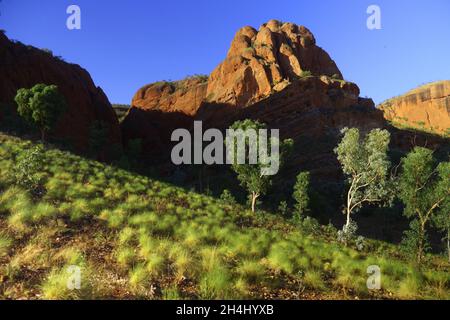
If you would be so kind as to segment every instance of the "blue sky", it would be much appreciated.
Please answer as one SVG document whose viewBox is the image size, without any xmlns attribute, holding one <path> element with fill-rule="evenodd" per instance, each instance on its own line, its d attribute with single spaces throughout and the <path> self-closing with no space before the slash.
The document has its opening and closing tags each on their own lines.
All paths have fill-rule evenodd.
<svg viewBox="0 0 450 320">
<path fill-rule="evenodd" d="M 319 46 L 323 47 L 336 62 L 347 80 L 357 83 L 361 89 L 361 95 L 372 97 L 377 103 L 402 93 L 418 85 L 435 80 L 450 79 L 450 0 L 349 0 L 345 1 L 331 0 L 316 1 L 306 0 L 225 0 L 177 0 L 165 1 L 143 0 L 112 1 L 107 0 L 0 0 L 0 28 L 6 30 L 9 37 L 42 48 L 49 48 L 57 55 L 63 56 L 66 61 L 78 63 L 89 71 L 95 82 L 105 90 L 112 103 L 129 103 L 137 89 L 148 83 L 160 80 L 176 80 L 192 74 L 209 74 L 225 56 L 235 32 L 244 25 L 251 25 L 257 28 L 263 23 L 273 18 L 307 26 L 315 35 Z M 82 30 L 69 31 L 66 27 L 66 8 L 72 4 L 80 5 L 82 15 Z M 382 30 L 367 30 L 367 7 L 372 4 L 380 5 L 382 16 Z"/>
</svg>

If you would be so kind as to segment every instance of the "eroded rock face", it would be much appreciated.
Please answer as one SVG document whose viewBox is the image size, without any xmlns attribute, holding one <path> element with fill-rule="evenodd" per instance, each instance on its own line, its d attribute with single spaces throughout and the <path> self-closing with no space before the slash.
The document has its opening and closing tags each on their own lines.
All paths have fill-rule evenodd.
<svg viewBox="0 0 450 320">
<path fill-rule="evenodd" d="M 428 131 L 444 135 L 450 135 L 450 81 L 441 81 L 428 84 L 417 88 L 399 97 L 394 98 L 382 103 L 379 107 L 383 112 L 386 119 L 394 123 L 394 125 Z"/>
<path fill-rule="evenodd" d="M 30 88 L 39 83 L 52 84 L 57 85 L 59 90 L 64 96 L 68 104 L 68 110 L 61 118 L 52 134 L 59 139 L 65 140 L 75 147 L 78 151 L 85 151 L 89 146 L 90 131 L 94 123 L 101 121 L 109 126 L 108 139 L 108 144 L 121 144 L 121 133 L 118 121 L 108 100 L 102 89 L 95 85 L 88 72 L 77 65 L 67 63 L 55 57 L 51 54 L 33 47 L 10 41 L 4 34 L 0 33 L 0 122 L 7 112 L 12 113 L 15 117 L 15 107 L 14 98 L 19 88 Z"/>
<path fill-rule="evenodd" d="M 200 76 L 196 76 L 175 82 L 159 82 L 145 86 L 138 91 L 133 98 L 132 103 L 132 107 L 138 108 L 144 110 L 171 112 L 180 112 L 192 116 L 196 113 L 198 108 L 206 96 L 207 86 L 207 78 Z"/>
<path fill-rule="evenodd" d="M 372 100 L 359 97 L 360 91 L 357 85 L 343 80 L 341 73 L 327 53 L 317 46 L 314 36 L 304 27 L 272 20 L 265 24 L 258 30 L 251 27 L 244 27 L 237 32 L 225 59 L 208 78 L 190 78 L 181 82 L 152 84 L 140 89 L 133 99 L 131 110 L 122 125 L 124 140 L 142 139 L 145 153 L 151 158 L 158 158 L 157 163 L 170 163 L 171 133 L 178 128 L 192 129 L 195 120 L 203 120 L 203 128 L 218 128 L 224 130 L 235 121 L 248 118 L 263 121 L 270 128 L 279 129 L 282 138 L 294 138 L 295 149 L 288 165 L 295 176 L 299 169 L 311 171 L 315 176 L 327 181 L 337 178 L 342 179 L 334 150 L 340 138 L 340 131 L 345 127 L 357 127 L 364 134 L 375 128 L 388 128 L 392 133 L 392 141 L 403 150 L 409 150 L 415 145 L 436 145 L 440 142 L 428 136 L 423 139 L 392 128 L 383 116 L 383 111 L 376 109 Z M 309 71 L 311 75 L 305 76 L 304 71 Z"/>
<path fill-rule="evenodd" d="M 208 102 L 223 103 L 241 107 L 250 105 L 263 99 L 275 92 L 281 91 L 291 82 L 301 77 L 308 71 L 317 76 L 325 75 L 342 80 L 342 75 L 334 62 L 324 50 L 317 46 L 314 36 L 307 28 L 290 23 L 282 23 L 276 20 L 272 20 L 262 25 L 259 30 L 247 26 L 239 30 L 236 34 L 226 58 L 212 73 L 209 80 L 207 94 Z"/>
<path fill-rule="evenodd" d="M 140 89 L 135 95 L 132 101 L 132 106 L 144 110 L 160 110 L 166 112 L 180 112 L 191 116 L 195 114 L 203 101 L 211 103 L 223 103 L 238 107 L 246 107 L 282 90 L 295 80 L 304 76 L 306 71 L 316 76 L 324 75 L 342 80 L 342 75 L 334 62 L 325 51 L 316 45 L 315 38 L 307 28 L 290 23 L 282 23 L 276 20 L 272 20 L 260 27 L 259 31 L 249 26 L 244 27 L 237 32 L 225 59 L 211 74 L 208 79 L 201 77 L 193 77 L 177 82 L 160 82 L 148 85 Z"/>
<path fill-rule="evenodd" d="M 131 139 L 142 139 L 145 151 L 156 150 L 161 146 L 168 148 L 171 132 L 177 128 L 190 128 L 194 119 L 203 118 L 211 112 L 214 113 L 223 106 L 227 106 L 227 113 L 233 113 L 232 109 L 244 109 L 277 93 L 283 91 L 292 84 L 303 78 L 311 78 L 306 83 L 320 82 L 326 90 L 315 93 L 310 89 L 308 94 L 314 96 L 311 100 L 312 106 L 317 106 L 331 97 L 335 99 L 339 96 L 343 97 L 338 104 L 353 104 L 358 100 L 359 88 L 354 84 L 343 81 L 341 72 L 326 52 L 317 46 L 314 36 L 307 28 L 290 23 L 283 23 L 273 20 L 261 26 L 259 30 L 247 26 L 237 32 L 225 59 L 208 77 L 193 77 L 177 82 L 160 82 L 148 85 L 138 90 L 132 101 L 132 107 L 122 124 L 122 131 L 125 142 Z M 276 112 L 277 106 L 273 104 L 271 112 Z M 307 70 L 311 76 L 304 76 Z M 223 114 L 224 119 L 217 119 L 223 121 L 228 117 Z M 326 91 L 326 96 L 321 96 Z M 295 94 L 300 95 L 301 91 Z"/>
</svg>

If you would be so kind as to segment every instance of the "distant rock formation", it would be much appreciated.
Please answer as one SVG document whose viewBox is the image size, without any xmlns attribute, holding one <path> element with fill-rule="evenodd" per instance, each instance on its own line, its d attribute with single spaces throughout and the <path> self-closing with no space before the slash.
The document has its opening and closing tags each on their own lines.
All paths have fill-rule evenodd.
<svg viewBox="0 0 450 320">
<path fill-rule="evenodd" d="M 290 23 L 282 23 L 276 20 L 272 20 L 260 27 L 259 31 L 251 27 L 247 26 L 239 30 L 235 36 L 225 60 L 211 73 L 208 85 L 207 98 L 209 102 L 225 103 L 237 106 L 246 106 L 259 101 L 275 92 L 281 91 L 291 82 L 301 77 L 309 72 L 313 75 L 325 75 L 342 80 L 342 75 L 334 62 L 324 50 L 317 46 L 314 36 L 307 28 Z"/>
<path fill-rule="evenodd" d="M 121 144 L 121 133 L 118 121 L 109 101 L 101 88 L 96 87 L 88 72 L 77 65 L 67 63 L 58 58 L 54 57 L 52 53 L 16 42 L 10 41 L 4 34 L 0 32 L 0 122 L 7 112 L 15 116 L 16 110 L 14 98 L 19 88 L 30 88 L 38 83 L 52 84 L 57 85 L 59 90 L 66 98 L 69 108 L 57 124 L 55 130 L 51 134 L 59 139 L 67 141 L 80 151 L 85 151 L 89 145 L 90 131 L 94 123 L 102 122 L 108 125 L 109 129 L 107 136 L 108 144 Z"/>
<path fill-rule="evenodd" d="M 450 136 L 450 80 L 430 83 L 412 90 L 401 96 L 390 99 L 381 104 L 379 107 L 384 113 L 384 117 L 395 125 L 402 127 L 413 128 L 443 135 Z"/>
<path fill-rule="evenodd" d="M 322 177 L 326 180 L 340 175 L 334 149 L 340 138 L 339 131 L 345 127 L 357 127 L 364 133 L 374 128 L 387 128 L 391 131 L 393 143 L 406 151 L 415 144 L 433 146 L 441 142 L 428 135 L 418 137 L 413 133 L 395 129 L 384 119 L 382 110 L 376 109 L 372 99 L 360 98 L 360 90 L 356 84 L 345 81 L 338 67 L 325 51 L 316 45 L 316 40 L 310 31 L 305 27 L 273 20 L 261 26 L 258 31 L 251 27 L 241 28 L 237 33 L 225 59 L 208 77 L 192 77 L 176 82 L 158 82 L 141 88 L 133 98 L 132 107 L 122 123 L 122 131 L 125 143 L 132 139 L 141 139 L 144 151 L 148 157 L 156 162 L 167 161 L 172 147 L 171 134 L 177 128 L 192 129 L 194 120 L 202 120 L 204 128 L 218 128 L 224 130 L 235 121 L 246 118 L 257 119 L 264 122 L 271 128 L 278 128 L 283 138 L 294 138 L 295 150 L 288 165 L 296 172 L 300 168 L 311 171 L 317 177 Z"/>
<path fill-rule="evenodd" d="M 298 132 L 309 131 L 309 133 L 331 131 L 325 127 L 333 127 L 335 132 L 352 122 L 352 118 L 343 116 L 343 123 L 326 118 L 333 112 L 364 110 L 378 115 L 372 120 L 365 119 L 363 115 L 358 116 L 358 123 L 383 125 L 383 120 L 380 111 L 375 110 L 372 100 L 360 98 L 358 85 L 343 80 L 342 74 L 334 62 L 324 50 L 317 46 L 314 36 L 306 27 L 272 20 L 260 27 L 259 31 L 249 26 L 241 28 L 235 35 L 225 60 L 208 76 L 196 76 L 175 82 L 160 82 L 148 85 L 138 90 L 131 103 L 132 107 L 122 123 L 123 140 L 142 139 L 144 150 L 157 156 L 165 153 L 160 150 L 169 149 L 171 132 L 177 128 L 190 128 L 194 120 L 204 120 L 206 126 L 226 128 L 233 121 L 243 117 L 258 118 L 267 122 L 269 126 L 280 125 L 286 135 L 295 138 Z"/>
</svg>

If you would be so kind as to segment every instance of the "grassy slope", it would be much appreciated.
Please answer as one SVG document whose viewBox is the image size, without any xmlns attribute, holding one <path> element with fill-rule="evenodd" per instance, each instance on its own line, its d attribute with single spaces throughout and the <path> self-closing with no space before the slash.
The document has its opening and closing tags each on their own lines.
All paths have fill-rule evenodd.
<svg viewBox="0 0 450 320">
<path fill-rule="evenodd" d="M 0 134 L 0 298 L 59 299 L 78 298 L 154 298 L 158 299 L 197 298 L 268 298 L 295 299 L 332 298 L 450 298 L 448 264 L 440 257 L 431 257 L 428 266 L 420 272 L 400 258 L 394 245 L 372 241 L 363 253 L 335 243 L 333 232 L 322 230 L 320 235 L 308 236 L 282 218 L 265 213 L 255 216 L 241 207 L 224 203 L 216 199 L 194 193 L 154 180 L 54 149 L 46 150 L 46 165 L 42 175 L 45 182 L 46 194 L 40 200 L 32 199 L 27 193 L 14 186 L 10 176 L 15 157 L 21 150 L 30 147 L 31 143 Z M 382 272 L 382 291 L 369 292 L 366 287 L 366 270 L 369 265 L 380 265 Z M 67 290 L 67 267 L 71 265 L 78 265 L 82 271 L 81 290 Z"/>
</svg>

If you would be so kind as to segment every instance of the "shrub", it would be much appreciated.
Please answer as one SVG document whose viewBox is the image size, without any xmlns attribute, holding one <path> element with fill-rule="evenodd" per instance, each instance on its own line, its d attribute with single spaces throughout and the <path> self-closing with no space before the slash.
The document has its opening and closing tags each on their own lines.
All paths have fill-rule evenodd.
<svg viewBox="0 0 450 320">
<path fill-rule="evenodd" d="M 294 219 L 298 221 L 302 220 L 308 211 L 309 201 L 310 201 L 309 192 L 310 175 L 309 172 L 301 172 L 297 177 L 296 183 L 294 187 L 293 198 L 295 201 L 295 208 Z"/>
<path fill-rule="evenodd" d="M 146 260 L 147 264 L 146 265 L 146 269 L 151 277 L 155 278 L 159 276 L 163 273 L 165 265 L 165 258 L 156 253 L 154 253 L 149 256 Z"/>
<path fill-rule="evenodd" d="M 311 71 L 302 71 L 299 77 L 301 78 L 310 77 L 313 75 Z"/>
<path fill-rule="evenodd" d="M 177 286 L 171 286 L 171 287 L 163 289 L 162 292 L 162 299 L 171 301 L 180 300 L 182 299 L 178 288 Z"/>
<path fill-rule="evenodd" d="M 129 282 L 132 288 L 133 289 L 138 291 L 144 289 L 150 278 L 149 275 L 147 268 L 143 264 L 139 264 L 129 271 Z"/>
<path fill-rule="evenodd" d="M 116 254 L 116 259 L 119 265 L 125 268 L 126 268 L 134 263 L 136 254 L 133 249 L 129 247 L 122 247 L 121 249 L 120 247 Z"/>
<path fill-rule="evenodd" d="M 322 290 L 325 288 L 325 284 L 322 278 L 322 276 L 320 272 L 315 270 L 307 270 L 305 274 L 303 279 L 305 284 L 308 288 Z"/>
<path fill-rule="evenodd" d="M 85 267 L 81 268 L 80 278 L 80 288 L 70 288 L 69 284 L 71 273 L 68 265 L 60 269 L 55 268 L 51 271 L 47 278 L 42 285 L 42 292 L 44 299 L 53 300 L 70 300 L 87 299 L 92 298 L 92 288 L 90 280 L 90 273 L 89 269 Z"/>
<path fill-rule="evenodd" d="M 230 275 L 228 269 L 220 265 L 216 265 L 212 270 L 205 272 L 200 281 L 199 288 L 199 296 L 203 299 L 207 300 L 214 299 L 226 299 L 230 296 L 232 288 L 231 284 L 232 284 Z"/>
<path fill-rule="evenodd" d="M 258 283 L 264 275 L 265 273 L 265 268 L 260 262 L 252 260 L 245 260 L 240 263 L 239 264 L 236 270 L 239 275 L 244 279 L 254 282 Z"/>
<path fill-rule="evenodd" d="M 307 234 L 313 234 L 317 235 L 320 231 L 320 226 L 319 222 L 315 219 L 311 217 L 306 217 L 301 223 L 302 230 Z"/>
<path fill-rule="evenodd" d="M 44 154 L 44 149 L 41 144 L 34 147 L 21 152 L 17 158 L 13 173 L 16 184 L 21 187 L 33 192 L 37 192 L 41 186 L 41 177 L 39 173 L 43 170 Z"/>
<path fill-rule="evenodd" d="M 0 233 L 0 258 L 8 254 L 9 249 L 11 246 L 13 242 L 13 240 L 8 236 L 6 234 Z"/>
<path fill-rule="evenodd" d="M 342 230 L 338 231 L 337 236 L 337 240 L 342 243 L 346 245 L 348 245 L 350 241 L 354 239 L 355 236 L 358 229 L 357 223 L 355 221 L 351 220 L 350 219 L 350 223 L 344 225 Z"/>
<path fill-rule="evenodd" d="M 236 201 L 232 194 L 228 189 L 224 189 L 220 197 L 221 201 L 223 201 L 225 204 L 232 205 L 236 204 Z"/>
<path fill-rule="evenodd" d="M 289 209 L 288 205 L 286 201 L 281 201 L 278 207 L 278 211 L 282 217 L 287 217 L 289 213 Z"/>
</svg>

